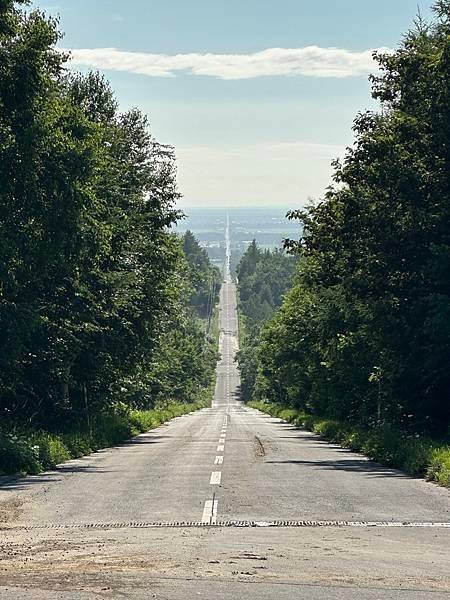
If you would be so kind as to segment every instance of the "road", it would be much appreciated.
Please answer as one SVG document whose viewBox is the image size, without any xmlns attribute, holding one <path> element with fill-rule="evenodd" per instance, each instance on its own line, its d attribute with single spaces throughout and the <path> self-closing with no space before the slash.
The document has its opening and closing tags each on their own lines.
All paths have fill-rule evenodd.
<svg viewBox="0 0 450 600">
<path fill-rule="evenodd" d="M 432 484 L 380 466 L 310 434 L 242 405 L 239 400 L 239 376 L 234 358 L 239 345 L 235 286 L 230 277 L 228 250 L 220 302 L 220 355 L 214 399 L 210 408 L 177 419 L 123 445 L 66 463 L 54 471 L 0 485 L 0 598 L 74 599 L 109 598 L 164 599 L 217 598 L 306 599 L 421 600 L 450 598 L 450 510 L 450 492 Z"/>
</svg>

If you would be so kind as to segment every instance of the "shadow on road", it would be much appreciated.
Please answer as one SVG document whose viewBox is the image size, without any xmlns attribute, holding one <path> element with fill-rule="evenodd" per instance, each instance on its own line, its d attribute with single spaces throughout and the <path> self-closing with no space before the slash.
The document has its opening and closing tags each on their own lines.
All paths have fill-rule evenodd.
<svg viewBox="0 0 450 600">
<path fill-rule="evenodd" d="M 419 479 L 389 468 L 384 467 L 379 464 L 363 458 L 359 459 L 352 459 L 321 460 L 314 461 L 302 460 L 295 460 L 265 461 L 266 464 L 289 464 L 325 470 L 337 470 L 361 473 L 369 477 L 388 477 L 408 479 Z"/>
</svg>

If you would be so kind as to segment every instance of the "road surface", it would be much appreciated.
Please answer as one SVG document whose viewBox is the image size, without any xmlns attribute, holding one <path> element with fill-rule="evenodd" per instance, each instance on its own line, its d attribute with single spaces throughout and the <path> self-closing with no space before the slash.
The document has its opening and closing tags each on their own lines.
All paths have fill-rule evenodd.
<svg viewBox="0 0 450 600">
<path fill-rule="evenodd" d="M 234 358 L 239 345 L 235 286 L 229 276 L 229 243 L 220 303 L 220 355 L 215 393 L 211 408 L 178 418 L 121 446 L 67 463 L 54 471 L 0 485 L 0 598 L 14 599 L 156 598 L 161 599 L 214 598 L 234 600 L 243 598 L 383 600 L 450 599 L 450 492 L 375 464 L 358 455 L 325 442 L 315 436 L 242 405 L 239 400 L 239 376 Z"/>
</svg>

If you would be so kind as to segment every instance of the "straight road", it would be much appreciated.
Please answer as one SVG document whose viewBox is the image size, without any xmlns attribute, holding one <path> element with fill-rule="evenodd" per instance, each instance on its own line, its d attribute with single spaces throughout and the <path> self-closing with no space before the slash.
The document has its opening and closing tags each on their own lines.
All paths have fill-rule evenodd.
<svg viewBox="0 0 450 600">
<path fill-rule="evenodd" d="M 40 476 L 11 481 L 0 487 L 0 598 L 140 598 L 179 599 L 189 597 L 235 599 L 252 597 L 290 599 L 450 599 L 450 495 L 447 490 L 372 463 L 361 456 L 324 442 L 315 436 L 241 405 L 239 398 L 239 376 L 234 359 L 239 343 L 235 286 L 229 273 L 229 238 L 227 226 L 227 256 L 220 302 L 220 355 L 214 399 L 211 408 L 178 418 L 124 445 L 64 464 L 58 469 Z"/>
</svg>

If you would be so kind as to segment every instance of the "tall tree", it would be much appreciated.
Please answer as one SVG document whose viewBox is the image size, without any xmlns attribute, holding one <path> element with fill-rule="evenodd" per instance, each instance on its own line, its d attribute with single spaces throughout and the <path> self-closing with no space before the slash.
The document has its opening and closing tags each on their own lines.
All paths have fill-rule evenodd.
<svg viewBox="0 0 450 600">
<path fill-rule="evenodd" d="M 189 280 L 191 283 L 191 297 L 190 301 L 191 305 L 199 316 L 203 318 L 210 318 L 212 310 L 218 300 L 220 288 L 221 276 L 219 269 L 211 264 L 205 249 L 201 247 L 198 241 L 191 231 L 187 230 L 184 235 L 182 241 L 183 251 L 187 260 L 189 272 Z"/>
<path fill-rule="evenodd" d="M 158 144 L 150 134 L 146 117 L 134 109 L 122 115 L 108 83 L 99 74 L 68 75 L 65 69 L 67 57 L 54 48 L 60 36 L 55 22 L 38 11 L 22 11 L 19 2 L 2 2 L 0 8 L 0 326 L 0 418 L 3 424 L 7 420 L 28 420 L 40 427 L 81 418 L 87 410 L 97 411 L 125 398 L 132 402 L 150 404 L 149 388 L 159 367 L 158 357 L 167 357 L 168 348 L 185 348 L 178 372 L 179 387 L 191 390 L 206 383 L 197 366 L 188 364 L 190 350 L 202 343 L 204 336 L 189 320 L 185 307 L 187 266 L 178 237 L 169 230 L 180 214 L 174 208 L 177 197 L 173 149 Z M 214 365 L 214 354 L 205 347 L 210 363 Z M 183 378 L 188 371 L 191 377 L 183 387 Z"/>
<path fill-rule="evenodd" d="M 280 311 L 266 329 L 260 351 L 260 393 L 331 415 L 374 424 L 393 423 L 407 430 L 445 432 L 450 422 L 450 372 L 448 368 L 450 357 L 450 199 L 449 195 L 450 83 L 450 1 L 442 0 L 435 4 L 436 21 L 428 25 L 419 20 L 395 53 L 377 55 L 381 74 L 373 78 L 373 96 L 382 103 L 383 112 L 360 114 L 354 123 L 355 143 L 341 164 L 336 162 L 335 184 L 320 203 L 304 211 L 294 211 L 290 216 L 300 220 L 304 228 L 300 241 L 290 243 L 289 248 L 301 258 L 295 285 Z"/>
<path fill-rule="evenodd" d="M 238 360 L 241 377 L 241 396 L 246 401 L 250 400 L 254 392 L 257 370 L 256 350 L 259 343 L 260 332 L 265 323 L 274 313 L 281 304 L 284 295 L 291 285 L 297 260 L 280 249 L 262 251 L 254 239 L 242 257 L 237 267 L 239 302 L 239 309 L 241 317 L 241 322 L 244 326 L 240 336 L 241 349 L 238 354 Z"/>
</svg>

